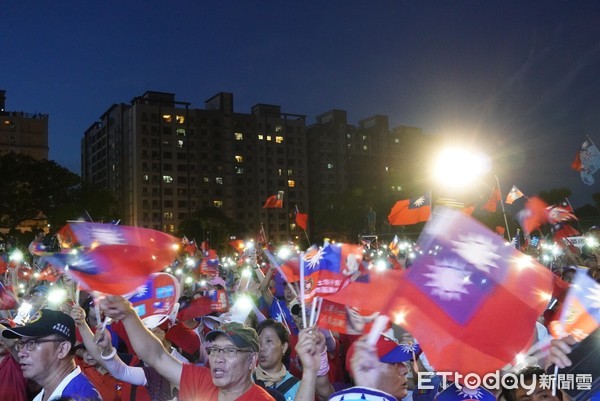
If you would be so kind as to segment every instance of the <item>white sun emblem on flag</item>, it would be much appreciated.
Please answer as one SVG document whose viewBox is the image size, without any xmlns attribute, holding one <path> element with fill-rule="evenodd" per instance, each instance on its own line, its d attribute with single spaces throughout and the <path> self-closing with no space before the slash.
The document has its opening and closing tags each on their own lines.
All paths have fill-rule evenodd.
<svg viewBox="0 0 600 401">
<path fill-rule="evenodd" d="M 425 202 L 425 198 L 426 197 L 422 196 L 418 198 L 413 202 L 413 205 L 418 207 L 422 206 Z"/>
<path fill-rule="evenodd" d="M 498 268 L 498 264 L 494 261 L 500 257 L 495 251 L 499 248 L 490 241 L 492 240 L 481 235 L 476 236 L 460 237 L 460 241 L 452 241 L 455 246 L 454 251 L 469 263 L 475 266 L 479 270 L 490 274 L 490 267 Z"/>
<path fill-rule="evenodd" d="M 585 297 L 591 300 L 590 308 L 593 309 L 600 309 L 600 288 L 596 287 L 588 288 L 589 292 L 590 290 L 590 294 Z"/>
<path fill-rule="evenodd" d="M 212 289 L 208 291 L 208 295 L 212 297 L 213 296 L 216 294 L 216 290 Z"/>
<path fill-rule="evenodd" d="M 469 294 L 466 286 L 472 284 L 469 280 L 469 273 L 466 271 L 454 261 L 444 260 L 437 265 L 430 265 L 426 266 L 432 271 L 423 275 L 431 280 L 424 285 L 432 287 L 431 295 L 434 295 L 445 301 L 456 300 L 460 301 L 462 294 Z"/>
<path fill-rule="evenodd" d="M 463 386 L 458 392 L 458 394 L 461 398 L 462 399 L 482 399 L 484 394 L 481 390 L 477 388 L 473 389 Z"/>
<path fill-rule="evenodd" d="M 319 265 L 321 258 L 322 260 L 324 255 L 323 252 L 323 248 L 319 248 L 315 253 L 307 254 L 305 257 L 305 263 L 309 270 L 313 270 L 315 267 Z"/>
<path fill-rule="evenodd" d="M 141 286 L 137 289 L 137 291 L 136 295 L 139 296 L 143 296 L 147 294 L 148 290 L 148 285 L 145 284 Z"/>
<path fill-rule="evenodd" d="M 417 346 L 417 343 L 415 342 L 413 343 L 400 343 L 399 345 L 404 353 L 411 353 L 415 351 Z"/>
</svg>

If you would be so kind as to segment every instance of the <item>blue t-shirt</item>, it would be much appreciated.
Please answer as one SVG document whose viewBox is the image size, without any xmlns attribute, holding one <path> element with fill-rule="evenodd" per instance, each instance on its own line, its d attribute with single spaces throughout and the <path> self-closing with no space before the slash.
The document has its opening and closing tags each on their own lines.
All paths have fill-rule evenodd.
<svg viewBox="0 0 600 401">
<path fill-rule="evenodd" d="M 68 396 L 73 398 L 77 401 L 103 401 L 99 393 L 89 380 L 83 373 L 80 373 L 76 376 L 67 384 L 62 393 L 62 396 Z"/>
</svg>

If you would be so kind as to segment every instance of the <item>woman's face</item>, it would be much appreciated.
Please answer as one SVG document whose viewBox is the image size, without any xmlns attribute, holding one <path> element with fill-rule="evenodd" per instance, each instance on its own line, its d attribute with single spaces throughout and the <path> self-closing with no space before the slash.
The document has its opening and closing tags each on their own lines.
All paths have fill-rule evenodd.
<svg viewBox="0 0 600 401">
<path fill-rule="evenodd" d="M 265 370 L 277 370 L 281 369 L 283 356 L 287 350 L 289 345 L 288 343 L 282 343 L 282 342 L 273 328 L 268 327 L 263 329 L 259 337 L 260 346 L 259 355 L 259 365 Z"/>
</svg>

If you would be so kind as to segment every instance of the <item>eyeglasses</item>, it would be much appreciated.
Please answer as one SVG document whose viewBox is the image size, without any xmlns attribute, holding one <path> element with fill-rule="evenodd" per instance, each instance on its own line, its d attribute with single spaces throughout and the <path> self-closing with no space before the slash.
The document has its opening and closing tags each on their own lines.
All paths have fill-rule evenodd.
<svg viewBox="0 0 600 401">
<path fill-rule="evenodd" d="M 35 350 L 37 345 L 41 343 L 52 342 L 64 342 L 68 340 L 62 339 L 48 339 L 36 338 L 32 338 L 25 341 L 18 341 L 15 345 L 15 349 L 19 352 L 24 348 L 28 351 L 33 351 Z"/>
<path fill-rule="evenodd" d="M 222 353 L 226 356 L 226 357 L 231 358 L 235 357 L 238 353 L 243 352 L 252 352 L 254 351 L 235 348 L 227 348 L 211 347 L 207 347 L 206 350 L 209 356 L 216 356 Z"/>
</svg>

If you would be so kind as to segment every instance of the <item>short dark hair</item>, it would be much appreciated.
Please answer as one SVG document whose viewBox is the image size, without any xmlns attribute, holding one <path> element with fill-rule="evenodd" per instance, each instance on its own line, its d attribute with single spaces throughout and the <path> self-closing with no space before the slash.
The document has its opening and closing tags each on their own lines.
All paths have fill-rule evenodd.
<svg viewBox="0 0 600 401">
<path fill-rule="evenodd" d="M 531 365 L 522 369 L 516 373 L 516 377 L 523 382 L 530 382 L 535 378 L 539 383 L 539 377 L 547 373 L 539 366 L 535 365 Z M 516 388 L 507 388 L 502 385 L 501 392 L 501 396 L 497 398 L 500 400 L 502 398 L 507 401 L 516 401 Z M 557 397 L 562 401 L 562 392 L 557 390 Z"/>
<path fill-rule="evenodd" d="M 268 318 L 259 323 L 257 328 L 257 332 L 260 337 L 261 332 L 267 328 L 273 329 L 279 338 L 282 343 L 288 343 L 288 347 L 282 358 L 285 362 L 289 356 L 291 352 L 291 347 L 289 346 L 290 340 L 290 335 L 289 333 L 283 324 L 271 318 Z"/>
</svg>

